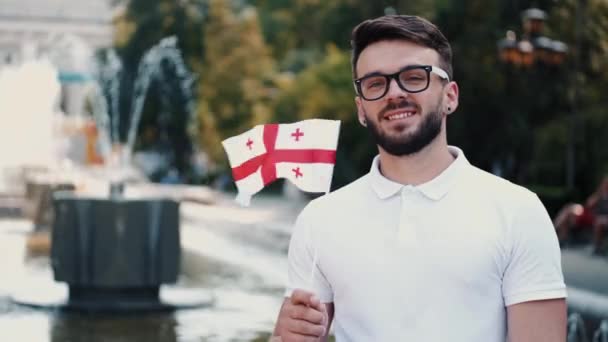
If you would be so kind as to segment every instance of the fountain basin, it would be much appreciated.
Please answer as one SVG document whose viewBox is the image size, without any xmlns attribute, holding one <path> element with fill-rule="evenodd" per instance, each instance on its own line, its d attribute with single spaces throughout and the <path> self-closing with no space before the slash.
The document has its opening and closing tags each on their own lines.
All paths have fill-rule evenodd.
<svg viewBox="0 0 608 342">
<path fill-rule="evenodd" d="M 192 309 L 212 307 L 215 303 L 216 299 L 212 292 L 207 289 L 164 285 L 155 291 L 157 297 L 153 297 L 152 294 L 140 289 L 112 289 L 104 288 L 98 289 L 90 288 L 81 293 L 82 289 L 77 289 L 77 293 L 72 291 L 75 290 L 63 283 L 53 282 L 46 279 L 40 279 L 35 286 L 22 288 L 11 292 L 10 298 L 13 303 L 27 307 L 55 312 L 78 312 L 94 314 L 124 314 L 154 312 L 168 312 L 183 309 Z"/>
<path fill-rule="evenodd" d="M 114 197 L 110 198 L 82 197 L 73 193 L 57 192 L 53 198 L 54 218 L 51 235 L 51 265 L 55 281 L 67 283 L 68 295 L 63 305 L 57 300 L 53 305 L 62 305 L 69 309 L 96 311 L 163 310 L 177 306 L 162 301 L 159 292 L 161 284 L 176 284 L 180 265 L 179 202 L 163 198 L 134 198 Z"/>
<path fill-rule="evenodd" d="M 32 221 L 34 226 L 34 231 L 48 230 L 53 225 L 54 215 L 52 208 L 52 201 L 54 193 L 61 191 L 71 191 L 75 190 L 75 185 L 67 180 L 59 179 L 52 175 L 37 175 L 28 178 L 26 181 L 25 200 L 23 204 L 23 215 Z"/>
</svg>

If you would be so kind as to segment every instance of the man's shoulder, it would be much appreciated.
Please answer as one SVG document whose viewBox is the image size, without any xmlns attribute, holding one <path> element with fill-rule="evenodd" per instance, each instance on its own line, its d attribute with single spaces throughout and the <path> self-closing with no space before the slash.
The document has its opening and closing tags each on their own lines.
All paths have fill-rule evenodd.
<svg viewBox="0 0 608 342">
<path fill-rule="evenodd" d="M 369 181 L 369 174 L 367 174 L 340 188 L 311 201 L 304 210 L 309 213 L 322 214 L 333 212 L 334 214 L 337 210 L 350 208 L 359 202 L 367 200 L 372 193 Z"/>
<path fill-rule="evenodd" d="M 470 165 L 470 169 L 467 175 L 465 184 L 469 188 L 493 198 L 500 198 L 509 201 L 513 201 L 517 203 L 523 200 L 536 197 L 536 194 L 529 189 L 523 186 L 517 184 L 472 165 Z"/>
</svg>

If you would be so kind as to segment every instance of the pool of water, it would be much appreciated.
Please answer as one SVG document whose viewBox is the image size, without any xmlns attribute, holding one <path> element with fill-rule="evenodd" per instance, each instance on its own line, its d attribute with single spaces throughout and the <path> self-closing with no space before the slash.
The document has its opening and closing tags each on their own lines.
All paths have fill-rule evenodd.
<svg viewBox="0 0 608 342">
<path fill-rule="evenodd" d="M 70 313 L 49 309 L 36 309 L 14 303 L 12 299 L 17 292 L 28 291 L 52 296 L 66 293 L 65 285 L 53 282 L 48 256 L 41 254 L 34 255 L 25 247 L 32 230 L 31 223 L 25 220 L 13 219 L 0 220 L 0 273 L 2 277 L 0 284 L 0 341 L 65 342 L 85 342 L 127 341 L 131 342 L 240 341 L 266 341 L 271 332 L 281 303 L 286 271 L 286 252 L 289 236 L 286 226 L 298 210 L 287 212 L 279 210 L 272 203 L 246 209 L 224 203 L 217 206 L 182 206 L 182 270 L 178 283 L 164 289 L 175 294 L 183 290 L 183 300 L 187 301 L 189 295 L 210 294 L 214 300 L 212 305 L 196 309 L 184 309 L 169 313 L 123 314 L 119 315 Z"/>
</svg>

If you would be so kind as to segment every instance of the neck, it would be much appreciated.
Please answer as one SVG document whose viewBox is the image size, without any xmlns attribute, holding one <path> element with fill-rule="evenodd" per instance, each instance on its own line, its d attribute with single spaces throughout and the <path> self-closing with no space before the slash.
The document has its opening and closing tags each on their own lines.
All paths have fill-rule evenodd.
<svg viewBox="0 0 608 342">
<path fill-rule="evenodd" d="M 431 143 L 420 151 L 414 154 L 406 156 L 394 156 L 380 149 L 379 153 L 380 167 L 380 171 L 384 177 L 401 184 L 406 184 L 417 185 L 425 183 L 433 179 L 443 172 L 455 159 L 453 155 L 449 152 L 446 139 L 440 135 Z"/>
</svg>

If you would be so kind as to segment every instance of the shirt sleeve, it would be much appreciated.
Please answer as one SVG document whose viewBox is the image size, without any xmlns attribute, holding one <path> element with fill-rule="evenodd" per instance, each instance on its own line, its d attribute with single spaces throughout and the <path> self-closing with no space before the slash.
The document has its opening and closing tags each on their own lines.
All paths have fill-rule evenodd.
<svg viewBox="0 0 608 342">
<path fill-rule="evenodd" d="M 320 245 L 314 238 L 312 223 L 309 217 L 311 213 L 307 206 L 297 218 L 292 234 L 289 246 L 288 257 L 288 277 L 285 295 L 286 297 L 291 296 L 294 289 L 303 289 L 315 293 L 322 302 L 333 302 L 333 293 L 329 284 L 320 267 L 321 256 Z"/>
<path fill-rule="evenodd" d="M 503 295 L 506 306 L 528 301 L 561 298 L 567 297 L 561 265 L 561 257 L 558 240 L 550 218 L 542 203 L 536 195 L 530 192 L 520 202 L 512 220 L 510 230 L 510 235 L 507 239 L 507 263 L 503 277 Z"/>
</svg>

